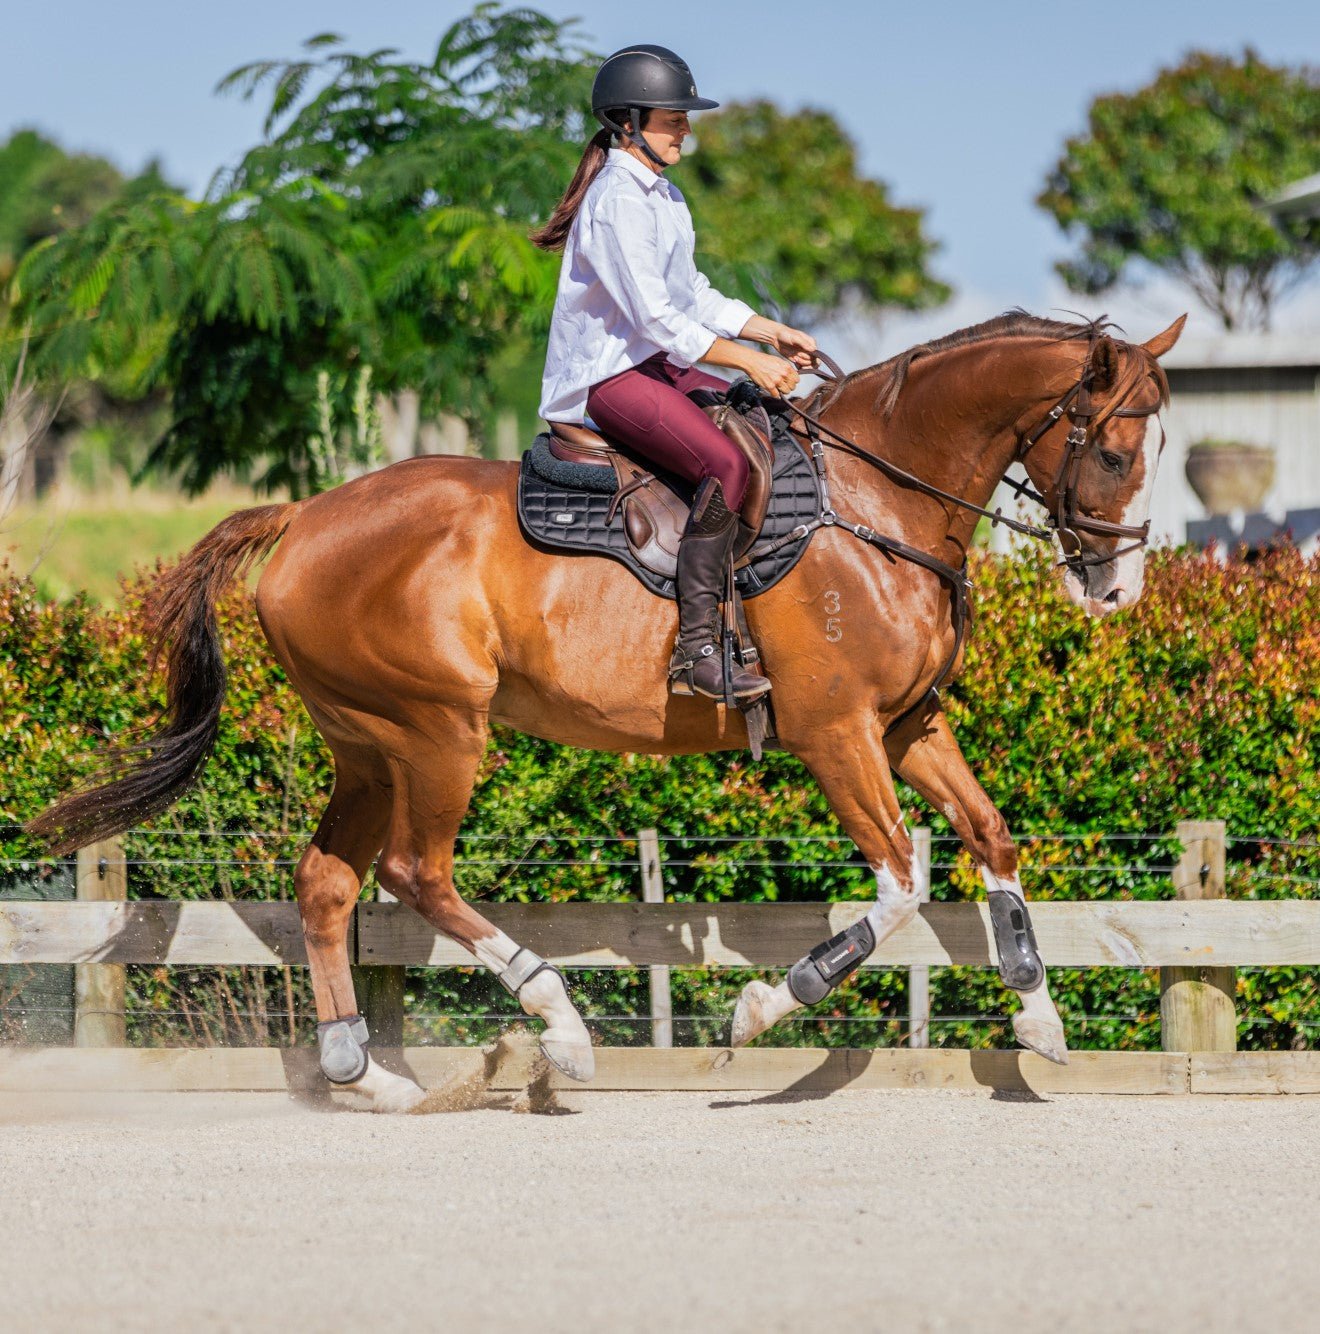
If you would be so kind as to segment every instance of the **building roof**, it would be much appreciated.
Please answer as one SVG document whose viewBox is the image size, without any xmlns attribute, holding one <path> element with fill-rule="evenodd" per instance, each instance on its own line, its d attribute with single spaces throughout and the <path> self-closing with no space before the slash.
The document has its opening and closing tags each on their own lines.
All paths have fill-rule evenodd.
<svg viewBox="0 0 1320 1334">
<path fill-rule="evenodd" d="M 1283 216 L 1320 216 L 1320 172 L 1291 184 L 1264 202 L 1263 206 L 1268 212 Z"/>
<path fill-rule="evenodd" d="M 1320 372 L 1320 337 L 1294 334 L 1254 333 L 1228 333 L 1210 337 L 1183 338 L 1160 361 L 1169 370 L 1291 367 L 1315 368 Z"/>
</svg>

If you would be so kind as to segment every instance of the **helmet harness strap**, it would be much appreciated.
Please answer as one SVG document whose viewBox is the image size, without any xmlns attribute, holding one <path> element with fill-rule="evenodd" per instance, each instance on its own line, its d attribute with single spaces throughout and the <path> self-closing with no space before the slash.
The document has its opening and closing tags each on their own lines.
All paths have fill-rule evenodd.
<svg viewBox="0 0 1320 1334">
<path fill-rule="evenodd" d="M 655 151 L 645 139 L 641 132 L 642 108 L 636 107 L 627 108 L 628 118 L 621 124 L 613 121 L 601 114 L 600 119 L 617 134 L 629 140 L 644 153 L 647 158 L 661 170 L 667 169 L 668 165 Z"/>
</svg>

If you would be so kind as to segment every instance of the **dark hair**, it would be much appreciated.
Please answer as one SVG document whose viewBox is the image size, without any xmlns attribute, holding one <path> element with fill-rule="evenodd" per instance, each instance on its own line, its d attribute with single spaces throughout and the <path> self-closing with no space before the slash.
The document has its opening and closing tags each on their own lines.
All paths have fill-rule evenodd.
<svg viewBox="0 0 1320 1334">
<path fill-rule="evenodd" d="M 558 251 L 563 249 L 569 232 L 589 187 L 605 164 L 614 134 L 610 129 L 604 128 L 594 135 L 584 152 L 569 186 L 555 207 L 548 221 L 540 228 L 530 233 L 528 238 L 538 247 L 547 251 Z M 631 119 L 631 113 L 619 107 L 605 113 L 620 124 Z M 642 109 L 640 118 L 643 129 L 649 117 L 649 109 Z"/>
</svg>

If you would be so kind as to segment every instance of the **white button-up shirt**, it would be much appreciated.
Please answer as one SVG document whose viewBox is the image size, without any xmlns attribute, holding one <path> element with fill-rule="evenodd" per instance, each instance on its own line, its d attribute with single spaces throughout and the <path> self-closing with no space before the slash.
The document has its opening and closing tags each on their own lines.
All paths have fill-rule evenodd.
<svg viewBox="0 0 1320 1334">
<path fill-rule="evenodd" d="M 693 224 L 682 193 L 664 177 L 621 150 L 613 149 L 586 194 L 566 241 L 547 350 L 540 414 L 549 421 L 582 422 L 589 388 L 662 352 L 677 366 L 690 366 L 708 353 L 716 336 L 735 338 L 755 312 L 745 303 L 722 296 L 695 267 Z"/>
</svg>

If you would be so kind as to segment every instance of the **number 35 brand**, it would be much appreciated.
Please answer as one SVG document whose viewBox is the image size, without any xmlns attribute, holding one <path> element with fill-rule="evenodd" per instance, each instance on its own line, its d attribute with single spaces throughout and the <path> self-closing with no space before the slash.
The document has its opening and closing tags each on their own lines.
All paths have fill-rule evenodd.
<svg viewBox="0 0 1320 1334">
<path fill-rule="evenodd" d="M 825 638 L 832 643 L 840 641 L 843 636 L 842 620 L 840 615 L 841 607 L 840 595 L 837 591 L 832 589 L 826 591 L 824 595 L 825 625 Z"/>
</svg>

